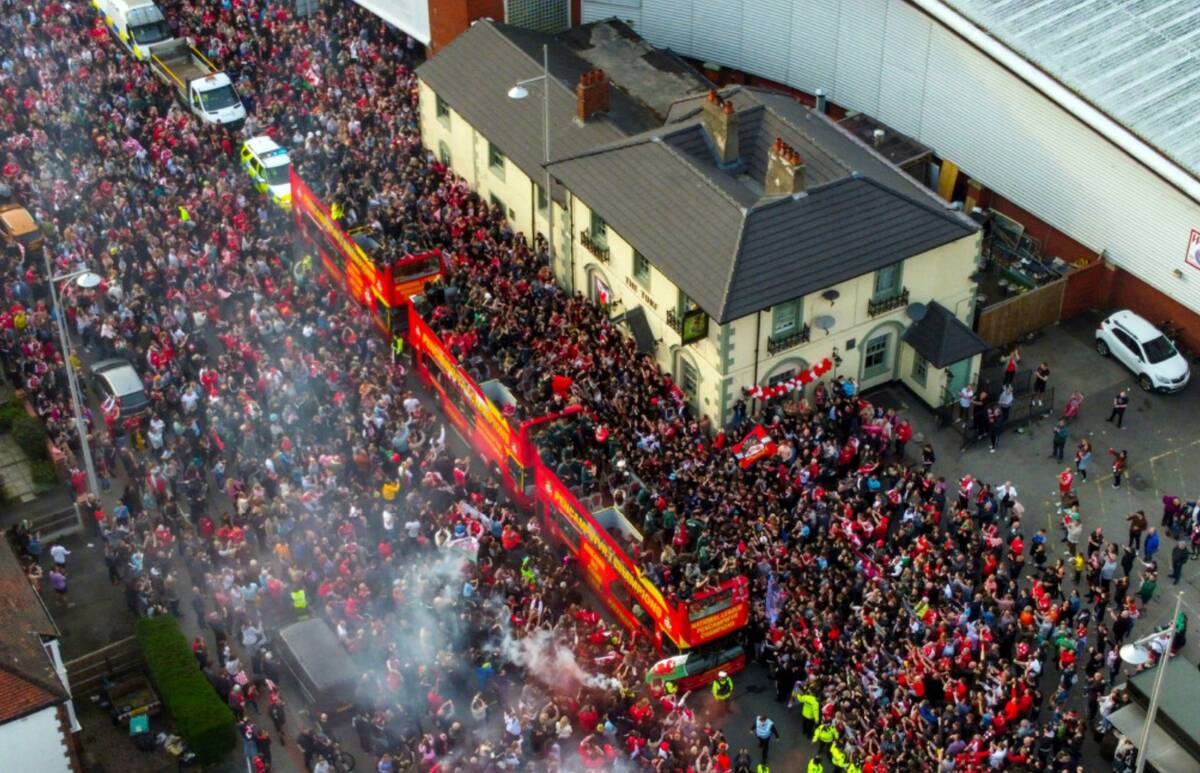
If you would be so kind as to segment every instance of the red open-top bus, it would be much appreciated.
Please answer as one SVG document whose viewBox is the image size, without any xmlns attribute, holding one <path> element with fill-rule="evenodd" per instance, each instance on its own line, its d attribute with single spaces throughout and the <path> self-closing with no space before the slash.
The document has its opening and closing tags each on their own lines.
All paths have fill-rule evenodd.
<svg viewBox="0 0 1200 773">
<path fill-rule="evenodd" d="M 415 359 L 415 369 L 424 384 L 438 395 L 443 411 L 473 448 L 498 470 L 509 492 L 524 506 L 536 507 L 548 532 L 556 537 L 578 561 L 583 578 L 624 627 L 649 637 L 664 654 L 685 656 L 672 677 L 682 689 L 692 689 L 712 681 L 721 669 L 731 673 L 743 669 L 746 656 L 736 637 L 749 619 L 748 580 L 740 575 L 686 601 L 668 599 L 623 549 L 621 541 L 641 541 L 642 535 L 614 505 L 586 507 L 541 458 L 530 434 L 537 426 L 583 412 L 577 405 L 562 412 L 513 423 L 503 409 L 516 401 L 501 382 L 493 380 L 477 384 L 412 306 L 407 334 Z"/>
<path fill-rule="evenodd" d="M 365 228 L 344 230 L 321 201 L 311 191 L 292 167 L 290 174 L 293 218 L 305 244 L 315 250 L 326 272 L 352 298 L 371 309 L 375 325 L 388 336 L 403 330 L 408 321 L 407 307 L 410 298 L 423 292 L 427 283 L 443 275 L 446 267 L 444 257 L 439 250 L 406 255 L 380 265 L 374 258 L 383 249 Z M 306 253 L 297 263 L 297 268 L 312 270 L 312 256 Z"/>
</svg>

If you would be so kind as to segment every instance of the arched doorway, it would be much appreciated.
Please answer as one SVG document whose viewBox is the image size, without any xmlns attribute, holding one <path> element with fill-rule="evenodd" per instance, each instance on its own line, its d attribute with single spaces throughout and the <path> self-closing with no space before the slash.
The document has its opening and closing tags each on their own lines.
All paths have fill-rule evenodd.
<svg viewBox="0 0 1200 773">
<path fill-rule="evenodd" d="M 602 270 L 595 264 L 591 264 L 586 268 L 587 284 L 587 291 L 589 299 L 601 306 L 610 306 L 617 300 L 612 288 L 612 284 Z"/>
<path fill-rule="evenodd" d="M 801 372 L 809 368 L 809 362 L 802 357 L 792 357 L 782 361 L 774 366 L 769 372 L 763 386 L 772 387 L 793 379 Z M 802 389 L 797 391 L 806 391 Z"/>
</svg>

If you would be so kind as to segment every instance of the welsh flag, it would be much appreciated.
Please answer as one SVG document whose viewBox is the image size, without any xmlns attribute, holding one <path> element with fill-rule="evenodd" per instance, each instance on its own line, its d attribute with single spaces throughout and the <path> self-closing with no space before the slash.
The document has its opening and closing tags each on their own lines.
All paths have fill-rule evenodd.
<svg viewBox="0 0 1200 773">
<path fill-rule="evenodd" d="M 684 654 L 658 661 L 646 673 L 645 680 L 647 684 L 656 679 L 667 681 L 672 681 L 687 676 L 686 663 L 689 655 Z"/>
</svg>

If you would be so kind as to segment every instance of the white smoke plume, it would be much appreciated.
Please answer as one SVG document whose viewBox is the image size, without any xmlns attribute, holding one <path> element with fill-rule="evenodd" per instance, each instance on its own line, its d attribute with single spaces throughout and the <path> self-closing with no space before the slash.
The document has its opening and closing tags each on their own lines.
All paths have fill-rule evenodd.
<svg viewBox="0 0 1200 773">
<path fill-rule="evenodd" d="M 506 617 L 500 621 L 501 635 L 495 646 L 506 660 L 521 667 L 526 673 L 549 687 L 560 688 L 567 684 L 580 684 L 587 687 L 608 690 L 618 690 L 621 686 L 620 680 L 605 675 L 590 673 L 579 664 L 571 648 L 560 642 L 552 631 L 539 628 L 520 638 L 515 637 Z"/>
</svg>

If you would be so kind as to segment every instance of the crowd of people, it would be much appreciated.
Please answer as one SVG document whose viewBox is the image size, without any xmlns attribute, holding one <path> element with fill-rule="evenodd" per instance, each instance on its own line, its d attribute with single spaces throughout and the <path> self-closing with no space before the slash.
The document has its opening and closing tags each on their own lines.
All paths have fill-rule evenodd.
<svg viewBox="0 0 1200 773">
<path fill-rule="evenodd" d="M 291 225 L 235 168 L 238 134 L 195 122 L 85 8 L 1 0 L 0 110 L 4 181 L 46 229 L 49 263 L 14 246 L 3 256 L 8 309 L 0 318 L 3 362 L 10 377 L 41 416 L 103 541 L 112 579 L 139 615 L 193 613 L 204 630 L 194 646 L 198 660 L 241 721 L 247 761 L 265 771 L 280 743 L 297 743 L 310 770 L 331 770 L 335 732 L 325 718 L 289 723 L 270 634 L 298 615 L 320 615 L 362 669 L 353 729 L 379 772 L 635 767 L 666 771 L 752 770 L 746 728 L 721 728 L 707 700 L 643 678 L 657 656 L 646 637 L 622 632 L 587 606 L 572 562 L 561 559 L 534 517 L 508 504 L 496 478 L 455 450 L 435 407 L 413 390 L 403 360 L 393 361 L 362 309 L 317 271 L 296 269 Z M 1057 557 L 1053 538 L 1024 521 L 1014 487 L 937 478 L 932 446 L 911 460 L 908 422 L 860 397 L 852 380 L 839 377 L 736 415 L 742 427 L 760 420 L 779 443 L 778 454 L 744 467 L 730 450 L 738 437 L 695 414 L 681 390 L 586 298 L 561 291 L 547 267 L 544 242 L 520 235 L 421 146 L 416 110 L 418 46 L 353 6 L 324 7 L 306 20 L 285 5 L 254 0 L 185 0 L 166 9 L 174 25 L 233 74 L 250 113 L 244 136 L 270 132 L 286 145 L 302 176 L 352 224 L 367 225 L 392 252 L 438 247 L 451 259 L 448 274 L 421 307 L 441 337 L 479 378 L 501 377 L 519 399 L 514 420 L 581 405 L 585 412 L 542 430 L 540 452 L 569 485 L 617 505 L 641 533 L 626 548 L 664 595 L 681 600 L 739 573 L 751 581 L 753 612 L 744 640 L 751 654 L 769 665 L 780 699 L 813 705 L 822 759 L 859 771 L 1025 769 L 1076 771 L 1087 732 L 1123 702 L 1116 649 L 1145 612 L 1113 565 L 1117 553 L 1096 533 L 1082 568 Z M 126 416 L 112 403 L 85 415 L 102 493 L 87 491 L 64 370 L 103 356 L 134 362 L 151 400 L 143 416 Z M 54 332 L 47 273 L 99 273 L 97 288 L 63 285 L 63 312 L 82 353 L 64 357 Z M 1180 645 L 1186 626 L 1172 622 L 1157 654 Z"/>
</svg>

